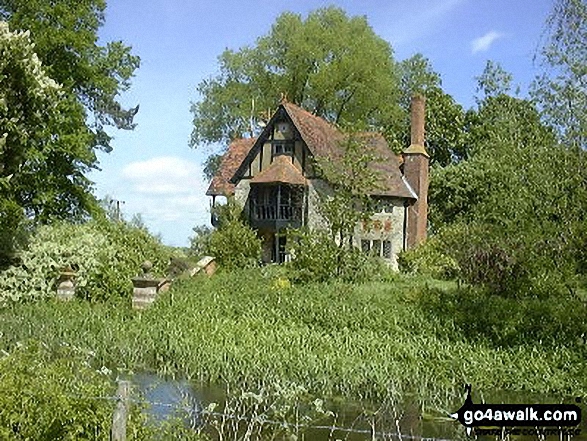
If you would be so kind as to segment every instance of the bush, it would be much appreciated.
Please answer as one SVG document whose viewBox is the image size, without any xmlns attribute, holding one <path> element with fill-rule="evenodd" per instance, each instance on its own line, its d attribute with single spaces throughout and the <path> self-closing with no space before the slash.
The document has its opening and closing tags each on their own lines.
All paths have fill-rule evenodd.
<svg viewBox="0 0 587 441">
<path fill-rule="evenodd" d="M 111 401 L 95 399 L 92 397 L 110 396 L 114 392 L 111 383 L 103 371 L 91 369 L 87 363 L 88 355 L 72 348 L 62 347 L 56 358 L 42 344 L 30 344 L 18 348 L 0 359 L 0 434 L 2 439 L 100 439 L 108 437 L 112 417 L 113 405 Z"/>
<path fill-rule="evenodd" d="M 423 275 L 438 279 L 451 279 L 457 276 L 459 267 L 456 261 L 444 251 L 442 239 L 436 237 L 432 237 L 423 244 L 415 248 L 400 253 L 398 257 L 399 270 L 406 273 Z"/>
<path fill-rule="evenodd" d="M 41 226 L 31 238 L 28 248 L 21 253 L 21 263 L 4 271 L 0 280 L 0 303 L 10 300 L 25 300 L 52 296 L 55 290 L 55 283 L 62 268 L 69 265 L 76 270 L 76 293 L 79 297 L 95 300 L 103 300 L 115 298 L 129 298 L 132 291 L 131 278 L 139 273 L 142 262 L 149 259 L 153 264 L 153 274 L 164 275 L 171 257 L 175 254 L 173 250 L 164 246 L 144 230 L 122 223 L 115 223 L 103 221 L 92 221 L 84 224 L 56 223 L 46 226 Z"/>
<path fill-rule="evenodd" d="M 19 207 L 17 203 L 0 197 L 0 269 L 4 268 L 12 262 L 15 252 L 24 246 L 27 236 L 25 225 L 26 224 L 23 210 Z"/>
<path fill-rule="evenodd" d="M 440 329 L 454 328 L 467 339 L 475 341 L 480 340 L 488 340 L 496 346 L 506 346 L 529 345 L 537 343 L 550 345 L 555 348 L 561 345 L 571 346 L 582 345 L 587 333 L 587 325 L 584 318 L 587 313 L 587 305 L 575 296 L 569 294 L 548 298 L 508 298 L 493 294 L 486 290 L 470 287 L 462 287 L 453 289 L 426 288 L 421 290 L 415 300 L 431 320 L 441 320 Z"/>
<path fill-rule="evenodd" d="M 367 255 L 357 248 L 339 247 L 331 238 L 327 232 L 318 230 L 312 231 L 305 229 L 289 231 L 287 240 L 289 252 L 292 256 L 292 261 L 288 263 L 292 279 L 298 282 L 324 282 L 336 279 L 349 282 L 361 282 L 378 277 L 387 270 L 384 263 L 379 259 Z"/>
<path fill-rule="evenodd" d="M 457 224 L 445 230 L 442 236 L 444 250 L 455 260 L 459 269 L 459 277 L 465 282 L 486 288 L 490 293 L 510 298 L 536 297 L 541 298 L 568 294 L 576 285 L 575 264 L 564 241 L 553 231 L 536 230 L 530 225 L 513 228 L 505 228 L 495 224 L 473 222 L 469 224 Z"/>
<path fill-rule="evenodd" d="M 227 269 L 243 268 L 257 266 L 261 258 L 262 247 L 255 231 L 245 224 L 241 218 L 242 209 L 232 200 L 229 200 L 227 204 L 216 208 L 219 221 L 219 225 L 217 229 L 213 231 L 204 243 L 206 254 L 215 257 L 218 264 Z"/>
</svg>

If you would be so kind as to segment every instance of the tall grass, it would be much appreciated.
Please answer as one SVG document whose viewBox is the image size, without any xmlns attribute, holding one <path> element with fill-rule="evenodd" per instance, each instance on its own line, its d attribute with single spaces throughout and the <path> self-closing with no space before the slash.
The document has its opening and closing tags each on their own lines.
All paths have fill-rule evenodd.
<svg viewBox="0 0 587 441">
<path fill-rule="evenodd" d="M 114 369 L 137 370 L 155 370 L 163 374 L 184 376 L 197 381 L 220 382 L 252 388 L 271 383 L 298 384 L 316 395 L 343 395 L 349 398 L 372 399 L 410 394 L 427 403 L 442 406 L 461 394 L 463 383 L 472 383 L 478 391 L 503 389 L 584 395 L 587 391 L 587 372 L 584 345 L 544 346 L 539 340 L 503 346 L 479 334 L 474 338 L 463 334 L 462 322 L 449 320 L 423 305 L 419 298 L 428 290 L 451 293 L 456 289 L 452 284 L 397 276 L 395 280 L 356 285 L 338 283 L 291 286 L 269 271 L 257 269 L 178 281 L 171 291 L 161 296 L 152 308 L 142 313 L 131 311 L 128 303 L 101 304 L 76 301 L 67 304 L 53 301 L 13 305 L 0 311 L 0 342 L 7 350 L 20 340 L 36 339 L 54 348 L 64 342 L 92 350 L 104 364 Z"/>
</svg>

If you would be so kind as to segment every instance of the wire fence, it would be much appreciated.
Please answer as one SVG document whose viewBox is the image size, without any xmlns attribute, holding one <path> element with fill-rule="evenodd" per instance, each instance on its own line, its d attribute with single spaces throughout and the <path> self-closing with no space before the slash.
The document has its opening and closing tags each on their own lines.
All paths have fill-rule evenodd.
<svg viewBox="0 0 587 441">
<path fill-rule="evenodd" d="M 328 439 L 340 439 L 339 435 L 333 438 L 334 434 L 356 435 L 371 439 L 418 441 L 450 441 L 449 438 L 428 437 L 405 433 L 400 430 L 399 421 L 396 421 L 396 431 L 378 430 L 374 426 L 370 428 L 346 427 L 335 424 L 324 424 L 298 423 L 272 419 L 263 414 L 253 415 L 245 415 L 221 412 L 210 410 L 204 407 L 198 402 L 188 405 L 184 403 L 168 403 L 148 400 L 144 398 L 117 396 L 73 396 L 71 398 L 97 400 L 105 400 L 117 403 L 124 402 L 126 406 L 138 405 L 142 408 L 162 408 L 167 409 L 175 414 L 182 415 L 190 422 L 192 429 L 202 431 L 210 424 L 212 419 L 237 422 L 253 423 L 263 427 L 272 426 L 292 432 L 322 431 L 329 434 Z M 234 433 L 235 439 L 240 439 L 237 433 Z M 113 424 L 117 417 L 113 416 Z M 126 438 L 111 438 L 123 440 Z M 113 432 L 117 429 L 113 425 Z"/>
</svg>

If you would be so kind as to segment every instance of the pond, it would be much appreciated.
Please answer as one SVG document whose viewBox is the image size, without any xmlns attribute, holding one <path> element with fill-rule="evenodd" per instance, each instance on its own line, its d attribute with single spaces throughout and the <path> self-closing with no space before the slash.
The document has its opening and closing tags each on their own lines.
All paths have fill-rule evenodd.
<svg viewBox="0 0 587 441">
<path fill-rule="evenodd" d="M 148 404 L 147 412 L 152 423 L 157 424 L 173 416 L 181 417 L 186 425 L 204 432 L 216 438 L 220 430 L 226 439 L 242 439 L 247 433 L 252 435 L 252 439 L 263 439 L 273 437 L 282 439 L 289 434 L 303 435 L 303 439 L 321 441 L 342 439 L 354 441 L 371 439 L 374 431 L 377 439 L 412 440 L 435 439 L 445 440 L 466 439 L 465 429 L 457 422 L 448 418 L 448 413 L 458 410 L 464 402 L 464 397 L 452 400 L 447 410 L 424 411 L 416 399 L 408 397 L 400 402 L 375 403 L 336 399 L 296 405 L 269 395 L 263 398 L 251 393 L 231 394 L 221 387 L 206 385 L 195 385 L 185 380 L 165 379 L 153 374 L 143 373 L 132 376 L 135 392 L 144 398 Z M 483 396 L 472 394 L 475 402 L 519 404 L 562 403 L 575 403 L 575 398 L 565 399 L 534 394 L 500 391 Z M 579 427 L 581 434 L 572 438 L 578 441 L 587 441 L 587 427 L 584 420 Z M 509 439 L 524 440 L 537 440 L 537 435 L 529 436 L 514 436 Z M 477 439 L 496 440 L 495 435 L 477 437 Z M 545 439 L 559 439 L 559 436 L 551 435 Z M 211 403 L 216 403 L 216 407 L 210 407 Z"/>
</svg>

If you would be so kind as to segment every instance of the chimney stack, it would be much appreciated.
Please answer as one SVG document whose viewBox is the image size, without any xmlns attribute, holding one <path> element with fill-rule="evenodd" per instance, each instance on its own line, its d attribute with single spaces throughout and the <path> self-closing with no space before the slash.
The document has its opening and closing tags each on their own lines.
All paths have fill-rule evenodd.
<svg viewBox="0 0 587 441">
<path fill-rule="evenodd" d="M 425 140 L 425 97 L 421 95 L 416 95 L 412 98 L 411 105 L 411 145 L 402 153 L 404 164 L 404 174 L 405 178 L 412 189 L 416 194 L 418 198 L 406 208 L 408 210 L 406 218 L 407 224 L 405 230 L 407 234 L 405 241 L 406 248 L 412 248 L 425 241 L 427 233 L 427 217 L 428 205 L 427 200 L 429 177 L 429 156 L 424 146 Z"/>
<path fill-rule="evenodd" d="M 416 95 L 412 97 L 411 104 L 411 145 L 424 146 L 425 136 L 425 97 L 421 95 Z"/>
</svg>

